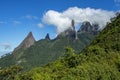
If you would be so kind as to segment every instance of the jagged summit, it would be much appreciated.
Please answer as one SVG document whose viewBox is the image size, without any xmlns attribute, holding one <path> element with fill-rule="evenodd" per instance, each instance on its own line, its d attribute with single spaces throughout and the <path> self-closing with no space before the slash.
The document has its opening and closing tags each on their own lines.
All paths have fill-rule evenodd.
<svg viewBox="0 0 120 80">
<path fill-rule="evenodd" d="M 91 26 L 90 22 L 86 21 L 84 22 L 83 22 L 79 30 L 77 31 L 80 32 L 86 32 L 92 34 L 96 34 L 94 33 L 98 32 L 99 25 L 97 24 L 92 24 Z"/>
<path fill-rule="evenodd" d="M 27 36 L 21 43 L 16 49 L 15 47 L 15 51 L 19 49 L 24 49 L 28 48 L 35 43 L 35 40 L 33 36 L 32 32 L 29 32 L 29 34 Z"/>
<path fill-rule="evenodd" d="M 75 39 L 76 37 L 75 24 L 74 20 L 72 20 L 71 23 L 71 27 L 66 30 L 58 35 L 57 38 L 65 37 L 69 37 Z"/>
<path fill-rule="evenodd" d="M 0 60 L 0 67 L 8 66 L 14 64 L 14 65 L 16 64 L 23 65 L 26 70 L 27 68 L 27 70 L 33 67 L 37 66 L 41 66 L 47 64 L 49 62 L 53 61 L 57 59 L 61 56 L 63 55 L 64 49 L 66 46 L 70 46 L 74 48 L 76 50 L 76 54 L 77 53 L 83 49 L 88 45 L 89 45 L 92 40 L 93 40 L 96 35 L 91 34 L 81 33 L 76 32 L 74 22 L 73 20 L 73 25 L 71 20 L 71 24 L 70 28 L 60 34 L 54 39 L 49 40 L 50 38 L 48 33 L 45 38 L 46 39 L 42 39 L 40 40 L 35 42 L 35 40 L 32 34 L 32 32 L 30 32 L 27 36 L 21 43 L 12 53 L 10 56 L 6 56 L 7 59 L 8 57 L 8 59 Z M 77 40 L 76 36 L 77 34 L 78 38 Z M 9 59 L 9 61 L 7 60 Z M 31 46 L 32 45 L 34 46 Z"/>
<path fill-rule="evenodd" d="M 85 32 L 91 32 L 93 28 L 91 24 L 89 23 L 91 22 L 86 21 L 84 22 L 83 22 L 80 29 L 79 28 L 79 33 L 80 31 Z"/>
<path fill-rule="evenodd" d="M 78 34 L 85 33 L 93 34 L 97 34 L 99 31 L 98 30 L 99 26 L 96 22 L 96 24 L 91 24 L 90 22 L 86 21 L 83 22 L 79 30 L 77 32 L 75 29 L 75 22 L 73 19 L 71 22 L 71 27 L 66 30 L 57 36 L 57 38 L 65 37 L 69 37 L 73 39 L 78 39 Z"/>
<path fill-rule="evenodd" d="M 50 40 L 49 34 L 48 32 L 45 38 L 46 40 Z"/>
</svg>

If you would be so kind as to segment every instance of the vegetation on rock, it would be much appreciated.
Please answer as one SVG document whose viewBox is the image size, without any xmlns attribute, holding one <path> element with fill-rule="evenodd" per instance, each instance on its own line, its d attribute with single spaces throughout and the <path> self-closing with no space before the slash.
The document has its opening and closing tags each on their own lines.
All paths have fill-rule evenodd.
<svg viewBox="0 0 120 80">
<path fill-rule="evenodd" d="M 8 77 L 13 74 L 3 75 L 2 74 L 7 70 L 5 69 L 0 70 L 0 78 L 4 80 L 7 79 L 5 80 L 119 80 L 120 78 L 120 40 L 120 15 L 119 15 L 110 23 L 108 23 L 106 27 L 94 41 L 85 49 L 79 54 L 76 54 L 74 50 L 72 48 L 68 47 L 65 48 L 65 52 L 64 55 L 54 62 L 48 64 L 42 67 L 33 68 L 33 69 L 27 72 L 21 72 L 17 71 L 17 74 L 14 74 L 14 79 L 12 77 Z M 14 68 L 8 68 L 12 70 L 12 69 Z"/>
</svg>

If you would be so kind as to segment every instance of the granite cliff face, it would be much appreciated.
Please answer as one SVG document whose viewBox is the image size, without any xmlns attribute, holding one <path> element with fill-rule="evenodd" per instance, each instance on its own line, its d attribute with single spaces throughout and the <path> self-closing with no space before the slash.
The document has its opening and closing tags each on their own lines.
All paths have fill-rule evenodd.
<svg viewBox="0 0 120 80">
<path fill-rule="evenodd" d="M 25 49 L 30 47 L 30 46 L 34 45 L 35 41 L 34 37 L 33 36 L 32 32 L 30 32 L 27 36 L 21 43 L 18 47 L 16 47 L 14 51 L 18 50 L 19 49 Z"/>
<path fill-rule="evenodd" d="M 80 32 L 86 32 L 90 34 L 96 34 L 98 31 L 99 25 L 97 24 L 90 24 L 90 22 L 86 21 L 84 22 L 83 22 L 79 30 L 77 31 Z"/>
</svg>

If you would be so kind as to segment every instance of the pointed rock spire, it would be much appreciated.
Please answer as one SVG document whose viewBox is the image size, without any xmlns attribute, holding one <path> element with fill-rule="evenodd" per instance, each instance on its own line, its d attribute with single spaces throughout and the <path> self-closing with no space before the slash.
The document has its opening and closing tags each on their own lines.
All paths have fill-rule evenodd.
<svg viewBox="0 0 120 80">
<path fill-rule="evenodd" d="M 49 34 L 48 32 L 45 38 L 46 40 L 50 40 Z"/>
<path fill-rule="evenodd" d="M 77 31 L 75 29 L 75 22 L 72 18 L 71 23 L 70 28 L 69 28 L 57 36 L 57 38 L 68 37 L 72 38 L 73 39 L 78 39 L 77 35 Z"/>
<path fill-rule="evenodd" d="M 16 49 L 15 47 L 15 50 L 21 49 L 25 49 L 30 47 L 30 46 L 34 45 L 35 41 L 34 37 L 33 36 L 32 32 L 29 32 L 29 34 L 27 36 Z"/>
<path fill-rule="evenodd" d="M 74 37 L 75 35 L 75 39 L 78 39 L 77 32 L 75 29 L 75 22 L 72 18 L 71 24 L 74 32 L 75 32 Z"/>
<path fill-rule="evenodd" d="M 71 24 L 74 31 L 75 29 L 75 21 L 73 20 L 72 19 Z"/>
</svg>

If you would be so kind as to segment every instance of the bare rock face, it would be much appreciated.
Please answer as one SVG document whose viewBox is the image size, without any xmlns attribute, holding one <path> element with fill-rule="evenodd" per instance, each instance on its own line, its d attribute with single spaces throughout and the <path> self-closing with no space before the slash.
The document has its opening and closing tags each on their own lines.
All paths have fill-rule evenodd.
<svg viewBox="0 0 120 80">
<path fill-rule="evenodd" d="M 92 34 L 96 34 L 94 33 L 98 32 L 99 25 L 97 24 L 92 24 L 91 26 L 90 22 L 86 21 L 84 22 L 83 22 L 79 30 L 77 31 L 80 32 L 86 32 Z"/>
<path fill-rule="evenodd" d="M 19 49 L 24 49 L 28 48 L 33 45 L 34 45 L 35 41 L 34 37 L 33 36 L 31 31 L 27 36 L 17 48 L 15 48 L 15 51 Z"/>
<path fill-rule="evenodd" d="M 86 21 L 82 23 L 80 31 L 85 32 L 91 32 L 93 28 L 91 24 L 89 24 L 91 23 Z"/>
<path fill-rule="evenodd" d="M 100 25 L 96 24 L 91 25 L 93 26 L 93 30 L 96 31 L 98 31 L 99 27 L 99 26 Z"/>
<path fill-rule="evenodd" d="M 76 37 L 75 24 L 74 20 L 72 20 L 71 23 L 71 27 L 66 30 L 58 35 L 57 38 L 65 37 L 69 37 L 75 39 Z"/>
<path fill-rule="evenodd" d="M 46 40 L 50 40 L 49 34 L 48 32 L 45 38 Z"/>
<path fill-rule="evenodd" d="M 75 38 L 75 31 L 72 29 L 70 28 L 66 30 L 57 36 L 58 38 L 63 37 L 68 37 Z"/>
</svg>

